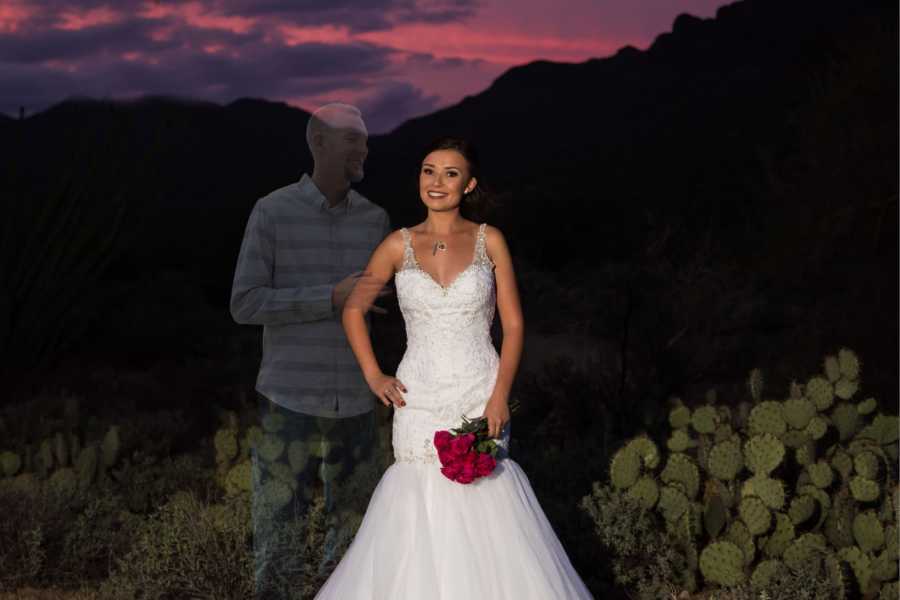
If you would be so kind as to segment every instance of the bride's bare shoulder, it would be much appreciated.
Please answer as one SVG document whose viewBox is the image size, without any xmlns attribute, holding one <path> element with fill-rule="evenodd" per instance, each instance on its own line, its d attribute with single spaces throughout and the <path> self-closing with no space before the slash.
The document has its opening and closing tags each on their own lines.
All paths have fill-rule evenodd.
<svg viewBox="0 0 900 600">
<path fill-rule="evenodd" d="M 499 249 L 506 248 L 506 241 L 504 235 L 500 229 L 487 223 L 485 226 L 485 241 L 489 250 L 493 248 Z"/>
</svg>

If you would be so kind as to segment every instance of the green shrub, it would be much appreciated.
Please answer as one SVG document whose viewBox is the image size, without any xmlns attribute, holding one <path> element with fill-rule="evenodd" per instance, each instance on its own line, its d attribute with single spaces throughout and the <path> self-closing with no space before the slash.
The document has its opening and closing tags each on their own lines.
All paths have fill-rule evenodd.
<svg viewBox="0 0 900 600">
<path fill-rule="evenodd" d="M 155 599 L 182 597 L 218 599 L 224 600 L 252 597 L 253 570 L 250 550 L 251 536 L 250 503 L 246 496 L 232 497 L 219 505 L 208 505 L 189 492 L 179 492 L 138 527 L 130 550 L 121 558 L 116 559 L 113 575 L 100 587 L 100 597 L 121 600 L 126 598 Z"/>
</svg>

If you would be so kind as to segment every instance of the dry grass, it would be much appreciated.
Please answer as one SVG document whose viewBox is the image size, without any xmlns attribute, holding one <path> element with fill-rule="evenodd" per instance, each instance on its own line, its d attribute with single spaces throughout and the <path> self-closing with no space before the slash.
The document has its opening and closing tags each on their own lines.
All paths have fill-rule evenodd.
<svg viewBox="0 0 900 600">
<path fill-rule="evenodd" d="M 0 592 L 0 600 L 97 600 L 98 596 L 95 592 L 88 590 L 64 590 L 52 588 L 48 589 L 23 588 L 14 592 Z"/>
</svg>

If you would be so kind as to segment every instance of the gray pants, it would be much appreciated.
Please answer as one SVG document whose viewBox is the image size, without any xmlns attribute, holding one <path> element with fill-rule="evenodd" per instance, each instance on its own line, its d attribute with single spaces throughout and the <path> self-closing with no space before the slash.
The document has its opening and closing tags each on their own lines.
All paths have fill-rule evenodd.
<svg viewBox="0 0 900 600">
<path fill-rule="evenodd" d="M 294 412 L 277 405 L 261 394 L 257 394 L 264 437 L 252 450 L 253 497 L 252 502 L 256 598 L 269 600 L 296 599 L 311 596 L 318 584 L 316 580 L 336 558 L 334 554 L 345 523 L 340 523 L 334 513 L 339 509 L 338 500 L 347 477 L 359 467 L 375 463 L 374 451 L 377 437 L 374 404 L 372 410 L 358 416 L 343 418 L 317 417 Z M 323 496 L 328 525 L 324 540 L 309 535 L 305 528 L 312 500 Z M 354 503 L 368 500 L 354 497 Z M 309 548 L 311 543 L 323 548 Z"/>
</svg>

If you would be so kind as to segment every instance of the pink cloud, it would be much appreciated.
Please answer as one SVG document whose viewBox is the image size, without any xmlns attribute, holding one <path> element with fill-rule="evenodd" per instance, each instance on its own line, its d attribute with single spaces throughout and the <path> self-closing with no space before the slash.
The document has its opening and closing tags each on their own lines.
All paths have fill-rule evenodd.
<svg viewBox="0 0 900 600">
<path fill-rule="evenodd" d="M 5 0 L 0 6 L 0 33 L 14 33 L 18 31 L 23 23 L 29 20 L 37 11 L 32 7 L 27 5 L 24 1 L 10 0 Z"/>
<path fill-rule="evenodd" d="M 122 13 L 115 12 L 107 7 L 103 6 L 83 11 L 74 10 L 70 9 L 63 12 L 58 18 L 55 28 L 66 30 L 76 30 L 119 22 L 123 19 Z"/>
<path fill-rule="evenodd" d="M 593 37 L 574 38 L 523 31 L 500 32 L 489 28 L 482 29 L 462 24 L 432 25 L 423 24 L 401 25 L 389 31 L 368 32 L 358 35 L 359 39 L 407 51 L 427 53 L 439 58 L 476 59 L 509 66 L 542 59 L 566 62 L 579 62 L 591 57 L 609 55 L 633 40 Z"/>
<path fill-rule="evenodd" d="M 204 3 L 195 1 L 181 3 L 177 2 L 172 3 L 152 2 L 146 2 L 137 13 L 139 17 L 151 19 L 168 19 L 187 25 L 201 28 L 221 30 L 239 34 L 248 33 L 256 24 L 258 19 L 236 15 L 224 15 L 208 8 Z"/>
<path fill-rule="evenodd" d="M 282 42 L 289 46 L 298 44 L 314 42 L 325 43 L 347 43 L 351 41 L 351 37 L 345 27 L 331 25 L 308 27 L 303 27 L 292 25 L 276 25 L 276 30 L 279 34 Z"/>
</svg>

